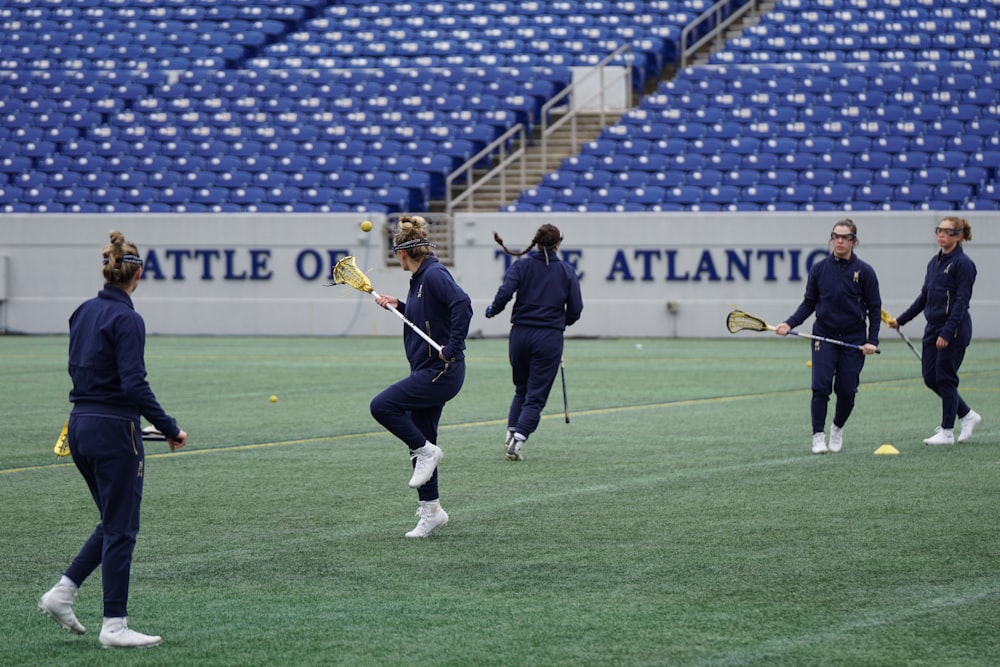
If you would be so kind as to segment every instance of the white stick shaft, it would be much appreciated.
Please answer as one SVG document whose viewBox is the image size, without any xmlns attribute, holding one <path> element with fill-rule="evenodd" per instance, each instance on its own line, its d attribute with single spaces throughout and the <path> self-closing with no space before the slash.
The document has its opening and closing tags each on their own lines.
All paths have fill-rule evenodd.
<svg viewBox="0 0 1000 667">
<path fill-rule="evenodd" d="M 792 330 L 788 332 L 789 334 L 804 338 L 826 342 L 828 343 L 859 350 L 863 350 L 863 346 L 825 337 L 805 333 Z M 880 354 L 880 350 L 876 350 L 876 354 Z"/>
<path fill-rule="evenodd" d="M 443 347 L 436 342 L 427 334 L 394 307 L 388 304 L 387 303 L 386 308 L 394 313 L 408 326 L 439 352 L 440 353 Z M 381 295 L 374 290 L 370 291 L 374 298 L 378 299 Z"/>
</svg>

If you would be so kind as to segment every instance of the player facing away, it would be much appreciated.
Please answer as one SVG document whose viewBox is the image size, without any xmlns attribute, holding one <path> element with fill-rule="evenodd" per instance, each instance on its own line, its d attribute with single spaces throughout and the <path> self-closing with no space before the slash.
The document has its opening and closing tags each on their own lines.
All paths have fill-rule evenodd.
<svg viewBox="0 0 1000 667">
<path fill-rule="evenodd" d="M 934 434 L 922 441 L 929 445 L 952 445 L 955 440 L 953 429 L 957 415 L 961 423 L 958 441 L 963 442 L 969 439 L 982 419 L 980 415 L 971 409 L 958 392 L 959 380 L 958 372 L 972 336 L 972 322 L 969 308 L 977 272 L 974 262 L 963 250 L 963 241 L 971 241 L 971 227 L 964 218 L 950 216 L 942 219 L 935 230 L 939 250 L 927 265 L 925 279 L 919 295 L 910 307 L 887 324 L 891 328 L 898 328 L 923 312 L 926 322 L 922 343 L 922 373 L 925 385 L 940 397 L 942 406 L 941 421 Z"/>
<path fill-rule="evenodd" d="M 835 223 L 830 235 L 831 253 L 810 268 L 803 301 L 792 315 L 775 328 L 776 334 L 784 336 L 815 312 L 813 334 L 861 346 L 861 349 L 814 341 L 812 347 L 812 384 L 811 417 L 813 437 L 811 451 L 816 454 L 841 451 L 843 444 L 843 429 L 853 409 L 866 356 L 877 352 L 881 319 L 881 300 L 877 276 L 873 268 L 858 257 L 854 250 L 858 243 L 857 226 L 849 218 Z M 827 445 L 825 427 L 831 390 L 836 396 L 835 412 Z"/>
<path fill-rule="evenodd" d="M 465 343 L 472 315 L 471 299 L 432 252 L 434 244 L 428 240 L 426 221 L 420 216 L 402 215 L 393 239 L 395 255 L 402 269 L 411 273 L 409 291 L 405 303 L 392 296 L 380 295 L 375 299 L 378 306 L 394 306 L 411 321 L 419 324 L 430 338 L 442 346 L 440 353 L 409 327 L 403 327 L 403 342 L 411 373 L 373 398 L 370 405 L 371 414 L 378 422 L 408 446 L 413 466 L 409 487 L 418 489 L 418 524 L 404 536 L 421 539 L 450 520 L 440 503 L 438 464 L 444 455 L 437 443 L 438 427 L 444 404 L 456 396 L 463 386 L 465 375 Z"/>
<path fill-rule="evenodd" d="M 529 436 L 536 430 L 560 366 L 563 354 L 565 329 L 580 319 L 583 304 L 579 280 L 574 268 L 560 258 L 558 251 L 563 239 L 559 229 L 552 224 L 543 224 L 537 230 L 529 247 L 519 253 L 509 250 L 496 232 L 493 237 L 507 255 L 526 257 L 512 263 L 485 314 L 488 319 L 502 312 L 509 301 L 514 298 L 511 317 L 512 326 L 509 338 L 509 358 L 515 392 L 509 408 L 504 446 L 507 460 L 520 461 L 524 459 L 523 448 Z"/>
<path fill-rule="evenodd" d="M 139 417 L 143 416 L 166 436 L 171 451 L 187 444 L 187 434 L 164 412 L 147 382 L 144 361 L 145 327 L 143 319 L 134 309 L 131 297 L 141 278 L 142 260 L 135 245 L 126 241 L 120 232 L 113 230 L 102 252 L 105 285 L 98 295 L 79 306 L 70 318 L 68 369 L 73 383 L 69 398 L 73 405 L 68 424 L 68 443 L 74 464 L 83 477 L 98 508 L 101 519 L 57 584 L 42 596 L 37 606 L 65 630 L 82 635 L 86 630 L 72 611 L 79 588 L 93 571 L 101 567 L 104 618 L 98 641 L 105 648 L 123 647 L 140 648 L 160 645 L 162 638 L 131 630 L 127 623 L 131 562 L 139 528 L 144 472 L 144 451 Z"/>
</svg>

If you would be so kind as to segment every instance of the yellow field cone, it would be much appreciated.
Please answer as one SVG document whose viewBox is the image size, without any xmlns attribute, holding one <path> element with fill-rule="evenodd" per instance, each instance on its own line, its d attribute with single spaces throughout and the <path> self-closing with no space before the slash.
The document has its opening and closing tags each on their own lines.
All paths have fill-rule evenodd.
<svg viewBox="0 0 1000 667">
<path fill-rule="evenodd" d="M 874 454 L 879 455 L 897 455 L 901 452 L 891 444 L 887 443 L 882 445 L 874 451 Z"/>
</svg>

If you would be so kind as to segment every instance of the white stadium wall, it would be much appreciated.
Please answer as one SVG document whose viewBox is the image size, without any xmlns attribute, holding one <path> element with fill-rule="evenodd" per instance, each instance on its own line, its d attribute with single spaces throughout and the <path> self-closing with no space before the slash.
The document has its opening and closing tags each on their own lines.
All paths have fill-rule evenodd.
<svg viewBox="0 0 1000 667">
<path fill-rule="evenodd" d="M 376 230 L 366 235 L 358 228 L 364 214 L 145 215 L 6 215 L 0 218 L 0 332 L 34 334 L 66 334 L 70 312 L 101 288 L 100 249 L 114 227 L 138 245 L 146 263 L 144 278 L 133 299 L 151 334 L 248 335 L 400 335 L 401 322 L 372 304 L 371 297 L 344 286 L 325 287 L 333 260 L 351 253 L 380 293 L 405 297 L 409 275 L 396 266 L 386 266 L 382 215 L 371 215 Z M 566 237 L 561 252 L 580 272 L 586 310 L 567 335 L 586 337 L 728 337 L 724 316 L 736 306 L 776 323 L 792 313 L 802 296 L 809 265 L 828 251 L 827 234 L 839 217 L 850 217 L 859 225 L 859 256 L 876 267 L 885 308 L 896 315 L 918 294 L 927 262 L 936 250 L 933 229 L 942 212 L 850 212 L 843 214 L 782 212 L 778 213 L 700 213 L 554 214 L 462 213 L 455 216 L 452 272 L 474 301 L 471 335 L 500 336 L 508 332 L 510 309 L 488 321 L 482 314 L 500 283 L 507 259 L 492 238 L 497 230 L 510 248 L 523 248 L 544 221 L 557 225 Z M 975 338 L 1000 338 L 1000 213 L 962 212 L 973 228 L 973 241 L 965 247 L 980 269 L 972 306 Z M 919 336 L 922 318 L 909 326 L 911 338 Z"/>
</svg>

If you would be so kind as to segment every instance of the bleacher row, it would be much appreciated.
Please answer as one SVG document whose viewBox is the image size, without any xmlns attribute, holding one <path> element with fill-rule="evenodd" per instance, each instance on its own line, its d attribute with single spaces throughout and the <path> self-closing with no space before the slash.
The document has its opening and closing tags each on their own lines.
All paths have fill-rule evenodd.
<svg viewBox="0 0 1000 667">
<path fill-rule="evenodd" d="M 711 57 L 711 62 L 721 64 L 811 62 L 943 62 L 1000 58 L 1000 9 L 990 3 L 924 3 L 910 2 L 888 3 L 829 3 L 830 7 L 820 7 L 820 3 L 791 0 L 781 3 L 761 24 L 747 27 L 740 37 L 729 40 L 727 48 Z"/>
<path fill-rule="evenodd" d="M 594 140 L 505 211 L 657 210 L 998 209 L 1000 205 L 1000 51 L 997 44 L 1000 2 L 965 2 L 833 0 L 779 0 L 776 7 L 710 57 L 708 67 L 685 68 Z"/>
<path fill-rule="evenodd" d="M 60 71 L 0 72 L 0 206 L 46 211 L 132 210 L 137 205 L 149 210 L 259 210 L 326 211 L 368 205 L 392 210 L 426 210 L 430 199 L 444 196 L 444 177 L 517 122 L 532 125 L 542 104 L 571 78 L 568 68 L 517 69 L 462 68 L 359 71 L 281 70 L 218 71 L 208 79 L 191 72 L 185 74 Z M 270 183 L 261 182 L 260 174 L 274 171 L 292 174 L 293 180 L 272 173 Z M 140 177 L 145 170 L 157 173 L 155 183 Z M 85 178 L 68 178 L 66 171 L 79 171 Z M 329 192 L 347 186 L 360 186 L 349 192 Z"/>
<path fill-rule="evenodd" d="M 913 208 L 917 205 L 954 209 L 974 202 L 980 207 L 995 208 L 997 168 L 1000 164 L 1000 62 L 977 67 L 961 61 L 947 64 L 838 65 L 714 66 L 711 79 L 701 76 L 701 68 L 685 68 L 676 79 L 662 83 L 658 90 L 563 165 L 508 210 L 616 210 L 620 210 L 753 209 L 772 204 L 777 208 L 823 208 L 845 204 L 854 208 Z"/>
<path fill-rule="evenodd" d="M 418 211 L 443 194 L 444 176 L 518 121 L 531 128 L 543 103 L 570 82 L 570 65 L 591 64 L 627 42 L 635 89 L 677 55 L 679 31 L 711 6 L 705 0 L 506 2 L 482 0 L 425 3 L 205 0 L 0 0 L 0 211 Z M 1000 0 L 936 2 L 929 0 L 779 0 L 775 9 L 713 56 L 711 65 L 685 69 L 505 210 L 728 210 L 858 208 L 996 208 L 1000 55 L 995 40 Z"/>
</svg>

